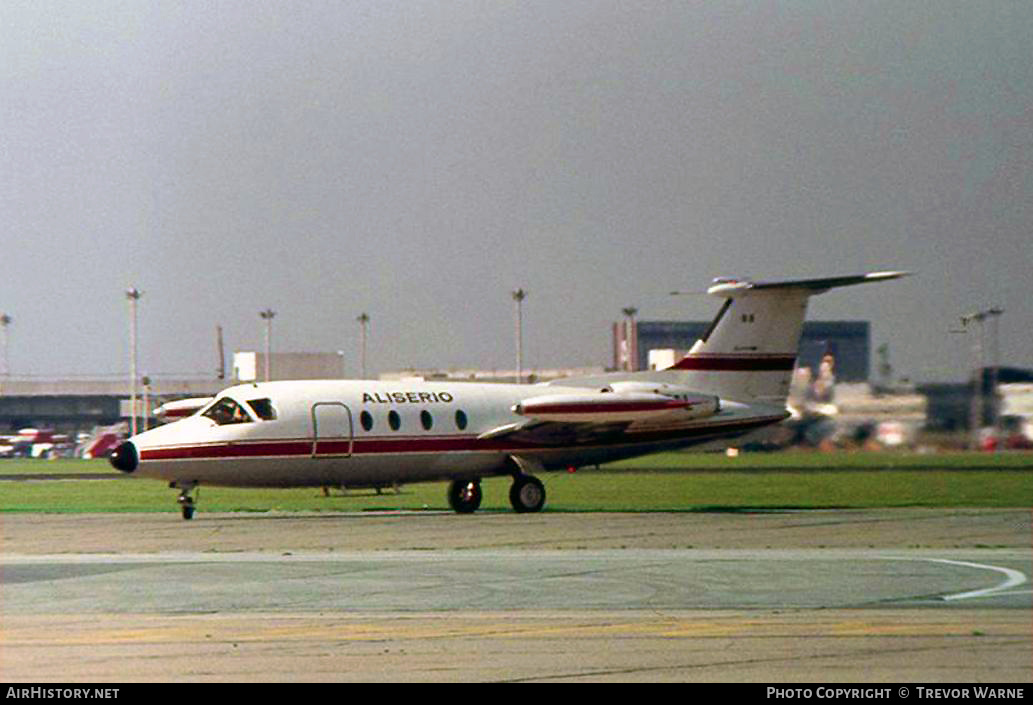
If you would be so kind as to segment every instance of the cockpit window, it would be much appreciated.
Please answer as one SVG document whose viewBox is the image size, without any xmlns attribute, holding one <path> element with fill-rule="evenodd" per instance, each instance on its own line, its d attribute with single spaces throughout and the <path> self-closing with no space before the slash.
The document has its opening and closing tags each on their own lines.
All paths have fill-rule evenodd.
<svg viewBox="0 0 1033 705">
<path fill-rule="evenodd" d="M 270 399 L 266 398 L 249 400 L 248 399 L 247 403 L 258 418 L 265 421 L 274 420 L 277 418 L 275 409 Z"/>
<path fill-rule="evenodd" d="M 225 397 L 218 400 L 201 415 L 212 419 L 216 424 L 221 425 L 252 422 L 252 419 L 241 405 L 229 397 Z"/>
</svg>

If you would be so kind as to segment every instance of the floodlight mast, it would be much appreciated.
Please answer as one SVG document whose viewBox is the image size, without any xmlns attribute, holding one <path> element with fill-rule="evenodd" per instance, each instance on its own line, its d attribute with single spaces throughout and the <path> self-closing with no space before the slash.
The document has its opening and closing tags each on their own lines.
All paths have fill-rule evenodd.
<svg viewBox="0 0 1033 705">
<path fill-rule="evenodd" d="M 624 357 L 624 369 L 627 371 L 638 371 L 639 364 L 638 357 L 637 332 L 634 318 L 638 312 L 637 308 L 633 307 L 626 307 L 621 310 L 625 316 L 624 329 L 624 342 L 625 346 Z"/>
<path fill-rule="evenodd" d="M 522 312 L 522 303 L 528 294 L 523 288 L 519 288 L 510 293 L 515 303 L 516 346 L 516 384 L 522 384 L 523 373 Z"/>
<path fill-rule="evenodd" d="M 368 325 L 371 317 L 363 311 L 356 319 L 360 326 L 360 357 L 361 379 L 367 379 L 367 347 Z"/>
<path fill-rule="evenodd" d="M 11 316 L 6 313 L 0 314 L 0 329 L 3 335 L 3 377 L 10 377 L 9 348 L 8 327 L 13 320 Z"/>
<path fill-rule="evenodd" d="M 271 381 L 271 333 L 272 321 L 276 314 L 272 309 L 268 308 L 259 312 L 260 317 L 265 321 L 265 356 L 264 371 L 265 381 Z"/>
<path fill-rule="evenodd" d="M 973 387 L 972 406 L 970 410 L 971 441 L 973 448 L 979 449 L 979 431 L 985 414 L 984 407 L 984 393 L 983 372 L 987 367 L 985 338 L 987 321 L 991 324 L 990 333 L 991 338 L 990 351 L 991 355 L 990 366 L 990 392 L 991 428 L 997 429 L 999 418 L 997 411 L 997 386 L 999 359 L 999 318 L 1004 312 L 1001 308 L 993 307 L 961 316 L 960 320 L 966 331 L 971 323 L 978 323 L 979 331 L 974 340 L 973 345 L 975 370 L 973 376 Z"/>
<path fill-rule="evenodd" d="M 138 397 L 137 390 L 137 378 L 138 346 L 137 335 L 138 301 L 142 295 L 141 291 L 134 287 L 130 287 L 125 293 L 130 309 L 130 379 L 131 399 L 130 432 L 133 437 L 137 434 L 137 401 Z"/>
</svg>

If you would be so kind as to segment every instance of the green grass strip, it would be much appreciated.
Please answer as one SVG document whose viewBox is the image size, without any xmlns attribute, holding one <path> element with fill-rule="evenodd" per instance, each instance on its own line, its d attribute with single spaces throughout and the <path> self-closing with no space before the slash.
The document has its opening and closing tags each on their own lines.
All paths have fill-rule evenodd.
<svg viewBox="0 0 1033 705">
<path fill-rule="evenodd" d="M 575 474 L 549 473 L 542 477 L 548 491 L 547 511 L 729 511 L 781 508 L 958 507 L 1033 508 L 1033 473 L 1011 470 L 815 470 L 614 472 L 584 469 Z M 176 492 L 159 481 L 136 478 L 14 481 L 0 482 L 0 511 L 67 513 L 176 511 Z M 448 510 L 445 482 L 405 485 L 400 493 L 363 491 L 325 495 L 313 488 L 273 490 L 201 487 L 199 511 L 346 511 L 408 509 Z M 485 479 L 483 510 L 510 510 L 508 499 L 509 478 Z"/>
</svg>

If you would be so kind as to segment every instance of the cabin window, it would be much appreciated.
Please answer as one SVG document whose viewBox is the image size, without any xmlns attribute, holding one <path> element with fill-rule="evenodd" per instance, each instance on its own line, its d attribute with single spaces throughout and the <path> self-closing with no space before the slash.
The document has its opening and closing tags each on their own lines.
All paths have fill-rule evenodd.
<svg viewBox="0 0 1033 705">
<path fill-rule="evenodd" d="M 430 412 L 426 410 L 422 410 L 420 415 L 421 423 L 422 427 L 428 431 L 432 429 L 433 423 L 433 418 Z"/>
<path fill-rule="evenodd" d="M 390 428 L 394 431 L 399 430 L 400 426 L 400 417 L 397 411 L 391 410 L 388 415 L 388 421 Z"/>
<path fill-rule="evenodd" d="M 241 405 L 234 400 L 228 397 L 223 397 L 210 406 L 202 415 L 211 419 L 218 425 L 223 425 L 252 422 L 252 419 Z"/>
<path fill-rule="evenodd" d="M 363 410 L 360 415 L 360 422 L 363 429 L 368 432 L 372 430 L 373 424 L 373 418 L 369 411 Z"/>
<path fill-rule="evenodd" d="M 467 416 L 464 411 L 458 409 L 455 413 L 455 421 L 456 425 L 459 430 L 464 430 L 467 426 L 468 421 Z"/>
<path fill-rule="evenodd" d="M 259 419 L 267 421 L 276 419 L 276 413 L 271 401 L 268 397 L 262 399 L 248 400 L 248 405 Z"/>
</svg>

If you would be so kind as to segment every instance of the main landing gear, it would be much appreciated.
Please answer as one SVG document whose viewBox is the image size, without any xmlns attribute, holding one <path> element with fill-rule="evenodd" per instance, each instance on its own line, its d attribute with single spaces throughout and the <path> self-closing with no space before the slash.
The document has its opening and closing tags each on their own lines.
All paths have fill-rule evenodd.
<svg viewBox="0 0 1033 705">
<path fill-rule="evenodd" d="M 516 513 L 532 513 L 540 511 L 545 504 L 546 492 L 543 483 L 534 476 L 515 471 L 509 494 L 510 502 Z M 455 480 L 450 483 L 448 493 L 449 504 L 454 511 L 461 514 L 473 513 L 479 508 L 483 496 L 479 479 L 471 480 Z"/>
<path fill-rule="evenodd" d="M 190 493 L 198 488 L 197 483 L 187 483 L 183 484 L 171 483 L 169 487 L 178 488 L 181 490 L 176 502 L 181 506 L 181 513 L 184 520 L 189 520 L 193 518 L 196 506 L 196 497 L 191 497 Z"/>
<path fill-rule="evenodd" d="M 532 475 L 516 475 L 509 494 L 511 504 L 517 513 L 531 513 L 540 511 L 544 506 L 546 495 L 543 483 Z"/>
<path fill-rule="evenodd" d="M 507 457 L 507 464 L 511 472 L 513 479 L 509 495 L 511 504 L 517 513 L 534 513 L 540 511 L 545 504 L 546 494 L 543 483 L 535 477 L 533 473 L 543 473 L 545 469 L 541 462 L 532 458 L 514 455 Z"/>
</svg>

